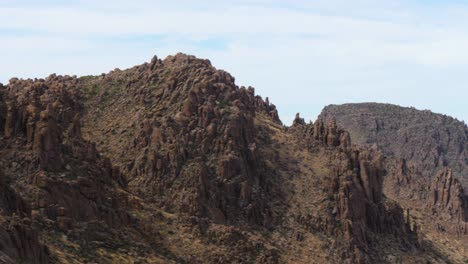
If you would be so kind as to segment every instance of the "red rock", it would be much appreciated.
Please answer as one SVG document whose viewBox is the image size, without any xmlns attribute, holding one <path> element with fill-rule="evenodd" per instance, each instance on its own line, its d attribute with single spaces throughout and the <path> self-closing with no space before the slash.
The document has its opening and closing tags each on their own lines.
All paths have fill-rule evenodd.
<svg viewBox="0 0 468 264">
<path fill-rule="evenodd" d="M 66 208 L 62 207 L 58 207 L 57 210 L 57 215 L 60 217 L 66 216 Z"/>
<path fill-rule="evenodd" d="M 445 212 L 440 217 L 459 223 L 463 226 L 468 222 L 468 203 L 465 197 L 466 196 L 460 182 L 452 176 L 452 170 L 449 168 L 444 168 L 435 176 L 431 186 L 432 194 L 432 203 L 431 207 L 437 209 L 441 212 Z"/>
</svg>

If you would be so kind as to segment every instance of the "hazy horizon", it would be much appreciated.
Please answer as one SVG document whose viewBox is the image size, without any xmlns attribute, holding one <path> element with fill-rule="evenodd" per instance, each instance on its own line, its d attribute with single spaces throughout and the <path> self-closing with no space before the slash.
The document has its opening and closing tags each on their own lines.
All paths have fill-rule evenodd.
<svg viewBox="0 0 468 264">
<path fill-rule="evenodd" d="M 256 0 L 221 3 L 211 0 L 198 3 L 187 1 L 173 1 L 169 3 L 162 1 L 106 1 L 74 0 L 63 3 L 53 0 L 37 2 L 29 0 L 11 1 L 0 2 L 0 14 L 5 22 L 0 25 L 0 55 L 2 59 L 0 81 L 6 84 L 11 77 L 28 78 L 43 78 L 51 73 L 75 75 L 98 75 L 117 68 L 124 69 L 150 60 L 154 54 L 161 58 L 181 52 L 210 60 L 215 67 L 231 72 L 239 86 L 254 86 L 258 94 L 277 105 L 281 119 L 285 124 L 289 124 L 297 111 L 307 120 L 314 120 L 324 106 L 331 104 L 370 102 L 388 103 L 446 114 L 460 120 L 468 120 L 468 109 L 466 105 L 468 77 L 463 70 L 468 63 L 468 52 L 464 49 L 468 41 L 468 4 L 458 1 L 388 1 L 384 2 L 335 0 L 310 2 L 304 0 L 290 1 L 286 4 L 281 1 Z"/>
</svg>

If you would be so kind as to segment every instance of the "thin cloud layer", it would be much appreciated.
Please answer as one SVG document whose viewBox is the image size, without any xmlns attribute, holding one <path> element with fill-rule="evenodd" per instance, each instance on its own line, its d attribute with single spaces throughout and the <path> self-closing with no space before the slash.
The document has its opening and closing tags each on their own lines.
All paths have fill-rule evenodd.
<svg viewBox="0 0 468 264">
<path fill-rule="evenodd" d="M 373 101 L 393 103 L 441 112 L 466 120 L 468 115 L 465 105 L 467 79 L 463 70 L 468 63 L 468 37 L 467 16 L 468 6 L 450 1 L 441 4 L 434 1 L 352 1 L 287 1 L 233 1 L 227 4 L 209 0 L 200 4 L 192 1 L 84 1 L 41 1 L 40 5 L 35 1 L 1 1 L 0 14 L 4 22 L 0 24 L 0 55 L 2 59 L 0 81 L 5 82 L 11 77 L 44 77 L 50 73 L 86 75 L 106 72 L 116 67 L 124 68 L 147 61 L 155 54 L 161 57 L 181 51 L 210 59 L 215 66 L 227 70 L 236 76 L 238 85 L 255 85 L 259 94 L 266 95 L 278 106 L 283 122 L 289 123 L 297 110 L 312 121 L 325 104 L 336 103 Z"/>
</svg>

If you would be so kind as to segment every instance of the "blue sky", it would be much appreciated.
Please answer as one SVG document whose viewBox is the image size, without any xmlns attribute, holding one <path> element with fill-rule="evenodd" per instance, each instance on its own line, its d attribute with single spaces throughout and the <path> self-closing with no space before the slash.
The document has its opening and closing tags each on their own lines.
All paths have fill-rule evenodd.
<svg viewBox="0 0 468 264">
<path fill-rule="evenodd" d="M 468 120 L 468 5 L 467 1 L 401 0 L 376 1 L 364 0 L 289 0 L 192 1 L 108 0 L 99 1 L 83 0 L 59 1 L 0 0 L 0 82 L 7 83 L 11 77 L 33 78 L 46 76 L 51 73 L 85 75 L 107 72 L 117 67 L 123 69 L 150 60 L 154 54 L 161 58 L 179 51 L 210 59 L 214 66 L 228 71 L 236 77 L 237 85 L 254 86 L 258 94 L 269 97 L 278 107 L 281 119 L 288 125 L 296 112 L 313 121 L 325 105 L 352 102 L 382 102 L 416 107 L 450 115 L 462 120 Z"/>
</svg>

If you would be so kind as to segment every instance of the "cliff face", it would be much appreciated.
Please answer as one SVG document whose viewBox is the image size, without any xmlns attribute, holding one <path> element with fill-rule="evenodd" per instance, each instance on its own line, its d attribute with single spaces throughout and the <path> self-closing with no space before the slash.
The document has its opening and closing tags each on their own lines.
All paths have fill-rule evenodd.
<svg viewBox="0 0 468 264">
<path fill-rule="evenodd" d="M 334 117 L 338 125 L 348 130 L 354 143 L 359 144 L 377 144 L 385 155 L 403 159 L 415 166 L 422 176 L 431 180 L 439 170 L 446 166 L 451 168 L 453 176 L 461 182 L 464 188 L 468 188 L 468 129 L 464 123 L 447 116 L 433 113 L 429 111 L 422 111 L 411 108 L 401 107 L 388 104 L 364 103 L 360 104 L 331 105 L 324 108 L 320 116 L 326 120 Z"/>
<path fill-rule="evenodd" d="M 379 148 L 385 156 L 385 167 L 387 172 L 384 181 L 385 194 L 394 199 L 405 207 L 416 209 L 421 216 L 419 224 L 430 233 L 453 236 L 457 239 L 466 240 L 468 198 L 464 191 L 468 178 L 467 140 L 468 130 L 465 124 L 450 117 L 419 110 L 384 104 L 365 103 L 359 104 L 332 105 L 324 108 L 321 114 L 322 118 L 336 120 L 336 123 L 349 131 L 354 142 L 369 146 L 373 145 Z"/>
<path fill-rule="evenodd" d="M 431 193 L 432 202 L 431 207 L 440 213 L 439 218 L 455 223 L 446 227 L 450 229 L 458 235 L 468 235 L 468 201 L 463 189 L 459 181 L 453 178 L 451 169 L 446 168 L 437 174 L 432 183 L 431 187 L 432 195 Z"/>
<path fill-rule="evenodd" d="M 329 174 L 325 184 L 325 189 L 329 196 L 333 198 L 330 208 L 333 208 L 327 220 L 328 231 L 342 239 L 348 248 L 342 253 L 353 262 L 360 263 L 371 261 L 369 257 L 370 251 L 375 250 L 373 245 L 376 241 L 372 237 L 386 234 L 401 239 L 404 243 L 408 250 L 414 250 L 420 245 L 414 239 L 416 235 L 409 221 L 405 222 L 403 210 L 399 205 L 385 197 L 383 193 L 383 182 L 384 172 L 382 156 L 377 149 L 351 146 L 350 136 L 348 132 L 338 128 L 335 122 L 325 123 L 320 119 L 312 124 L 306 124 L 297 115 L 293 127 L 289 129 L 307 148 L 309 152 L 313 153 L 324 147 L 334 152 L 327 164 L 329 168 Z M 336 225 L 340 227 L 338 231 Z"/>
<path fill-rule="evenodd" d="M 275 105 L 257 95 L 252 87 L 238 87 L 230 74 L 214 68 L 209 61 L 178 53 L 163 60 L 154 57 L 150 62 L 123 71 L 118 69 L 100 76 L 71 77 L 51 75 L 47 79 L 31 80 L 11 79 L 8 85 L 0 87 L 0 164 L 3 172 L 0 176 L 0 219 L 5 223 L 0 230 L 0 260 L 7 262 L 25 262 L 176 263 L 383 263 L 388 262 L 449 261 L 449 254 L 439 252 L 414 228 L 410 214 L 397 203 L 388 198 L 383 186 L 388 170 L 379 149 L 352 145 L 350 134 L 335 122 L 320 120 L 308 125 L 298 114 L 292 127 L 282 126 Z M 466 215 L 457 207 L 461 204 L 459 186 L 446 172 L 434 184 L 433 207 L 442 209 L 457 219 Z"/>
</svg>

